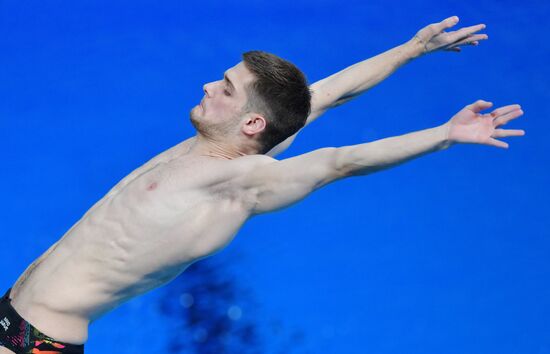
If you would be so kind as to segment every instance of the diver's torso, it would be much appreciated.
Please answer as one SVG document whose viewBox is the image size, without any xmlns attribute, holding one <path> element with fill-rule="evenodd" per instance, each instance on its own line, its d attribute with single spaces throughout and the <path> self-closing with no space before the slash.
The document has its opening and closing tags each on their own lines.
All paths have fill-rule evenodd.
<svg viewBox="0 0 550 354">
<path fill-rule="evenodd" d="M 265 160 L 261 158 L 245 157 L 240 162 L 219 160 L 203 157 L 183 156 L 173 160 L 156 164 L 134 176 L 132 180 L 124 179 L 95 205 L 36 266 L 23 282 L 18 281 L 12 292 L 13 305 L 25 319 L 48 335 L 58 340 L 76 344 L 86 342 L 88 323 L 124 302 L 173 279 L 194 261 L 212 254 L 226 246 L 250 215 L 250 211 L 236 194 L 227 190 L 224 185 L 239 173 L 246 173 Z M 70 328 L 65 323 L 73 323 Z"/>
</svg>

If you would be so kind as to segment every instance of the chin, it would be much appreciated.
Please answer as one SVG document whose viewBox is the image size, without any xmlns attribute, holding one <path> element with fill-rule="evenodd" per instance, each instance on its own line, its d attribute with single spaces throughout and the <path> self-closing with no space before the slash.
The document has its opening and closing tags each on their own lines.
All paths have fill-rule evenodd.
<svg viewBox="0 0 550 354">
<path fill-rule="evenodd" d="M 200 125 L 199 121 L 200 117 L 198 115 L 197 111 L 197 107 L 194 107 L 190 112 L 189 116 L 190 118 L 191 123 L 196 127 L 199 123 Z"/>
<path fill-rule="evenodd" d="M 203 118 L 199 113 L 200 108 L 201 107 L 197 106 L 190 111 L 190 120 L 196 131 L 203 134 L 207 134 L 209 132 L 208 125 L 203 119 Z"/>
<path fill-rule="evenodd" d="M 203 119 L 204 112 L 203 114 L 202 109 L 198 104 L 197 106 L 193 107 L 190 112 L 190 117 L 191 121 L 198 121 Z"/>
</svg>

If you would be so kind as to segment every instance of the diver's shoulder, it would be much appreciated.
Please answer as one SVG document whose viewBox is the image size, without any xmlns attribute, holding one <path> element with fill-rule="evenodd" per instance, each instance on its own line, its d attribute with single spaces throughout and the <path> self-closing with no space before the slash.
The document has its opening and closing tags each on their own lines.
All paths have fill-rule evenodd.
<svg viewBox="0 0 550 354">
<path fill-rule="evenodd" d="M 233 160 L 233 161 L 237 161 L 245 163 L 260 164 L 267 164 L 272 163 L 277 161 L 279 160 L 274 159 L 274 158 L 267 155 L 259 154 L 253 154 L 251 155 L 247 155 L 239 157 Z"/>
<path fill-rule="evenodd" d="M 235 167 L 243 172 L 248 172 L 262 166 L 270 164 L 279 161 L 269 156 L 258 154 L 252 155 L 247 155 L 236 158 L 230 161 Z"/>
</svg>

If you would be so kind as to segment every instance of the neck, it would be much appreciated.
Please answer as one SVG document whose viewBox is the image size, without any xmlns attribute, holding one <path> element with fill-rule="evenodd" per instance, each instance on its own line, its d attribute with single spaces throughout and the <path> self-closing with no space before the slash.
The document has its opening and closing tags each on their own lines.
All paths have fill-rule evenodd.
<svg viewBox="0 0 550 354">
<path fill-rule="evenodd" d="M 198 132 L 194 145 L 190 148 L 190 153 L 200 156 L 205 156 L 229 160 L 237 158 L 243 156 L 256 153 L 255 152 L 251 152 L 244 149 L 240 149 L 236 146 L 230 143 L 226 142 L 217 141 L 211 138 L 202 135 Z"/>
</svg>

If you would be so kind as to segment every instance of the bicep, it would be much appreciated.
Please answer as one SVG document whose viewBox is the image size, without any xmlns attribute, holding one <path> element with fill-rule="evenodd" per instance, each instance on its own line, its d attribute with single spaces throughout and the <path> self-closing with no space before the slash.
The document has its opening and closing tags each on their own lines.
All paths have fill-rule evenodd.
<svg viewBox="0 0 550 354">
<path fill-rule="evenodd" d="M 237 185 L 242 188 L 250 207 L 252 213 L 256 214 L 269 212 L 284 208 L 293 204 L 304 198 L 315 190 L 331 182 L 340 177 L 335 167 L 336 148 L 323 148 L 306 154 L 280 161 L 275 161 L 262 166 L 239 178 Z"/>
</svg>

